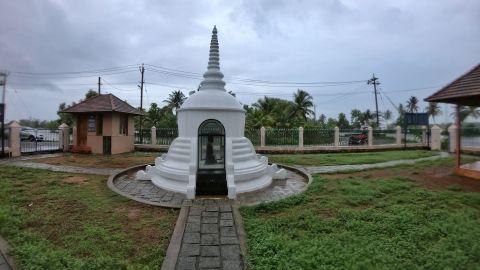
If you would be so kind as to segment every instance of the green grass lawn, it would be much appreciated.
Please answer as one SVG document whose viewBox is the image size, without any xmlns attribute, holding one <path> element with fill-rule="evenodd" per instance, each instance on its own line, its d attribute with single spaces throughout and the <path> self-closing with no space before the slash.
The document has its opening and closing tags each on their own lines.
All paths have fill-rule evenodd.
<svg viewBox="0 0 480 270">
<path fill-rule="evenodd" d="M 385 178 L 359 177 L 354 174 L 337 179 L 332 176 L 316 175 L 312 184 L 305 193 L 277 202 L 241 209 L 247 234 L 248 254 L 247 258 L 251 269 L 480 269 L 480 193 L 466 192 L 454 185 L 437 190 L 421 187 L 418 183 L 400 174 Z M 452 166 L 452 159 L 446 159 L 442 161 L 426 162 L 414 166 L 414 177 L 421 177 L 421 172 L 417 170 L 435 166 L 440 170 L 443 166 Z M 398 167 L 399 171 L 408 171 L 408 167 Z"/>
<path fill-rule="evenodd" d="M 62 173 L 14 167 L 0 166 L 0 234 L 7 239 L 12 247 L 14 257 L 22 269 L 158 269 L 162 262 L 179 211 L 143 205 L 124 198 L 110 191 L 106 185 L 106 177 L 100 176 Z"/>
<path fill-rule="evenodd" d="M 413 159 L 432 156 L 439 153 L 435 151 L 419 150 L 399 150 L 397 151 L 364 152 L 356 153 L 331 153 L 309 154 L 290 154 L 268 155 L 269 161 L 271 162 L 289 165 L 320 166 L 335 165 L 366 164 L 384 162 L 386 161 L 404 159 Z"/>
</svg>

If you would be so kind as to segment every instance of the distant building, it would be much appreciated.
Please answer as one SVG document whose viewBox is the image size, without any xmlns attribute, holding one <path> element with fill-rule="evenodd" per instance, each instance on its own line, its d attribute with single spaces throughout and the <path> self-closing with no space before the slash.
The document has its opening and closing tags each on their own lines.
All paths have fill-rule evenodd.
<svg viewBox="0 0 480 270">
<path fill-rule="evenodd" d="M 81 102 L 60 112 L 72 114 L 74 118 L 73 135 L 73 143 L 72 152 L 103 154 L 116 154 L 133 151 L 134 149 L 134 117 L 143 113 L 112 94 L 101 94 Z"/>
</svg>

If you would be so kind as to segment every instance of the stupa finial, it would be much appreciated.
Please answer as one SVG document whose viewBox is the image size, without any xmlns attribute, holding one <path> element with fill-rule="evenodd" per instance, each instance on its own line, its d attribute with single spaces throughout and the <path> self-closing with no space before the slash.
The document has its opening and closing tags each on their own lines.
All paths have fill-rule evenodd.
<svg viewBox="0 0 480 270">
<path fill-rule="evenodd" d="M 203 90 L 220 90 L 225 91 L 224 87 L 226 83 L 221 79 L 225 76 L 220 72 L 219 53 L 219 47 L 217 34 L 217 30 L 216 26 L 213 27 L 211 41 L 210 46 L 208 66 L 207 71 L 203 74 L 204 79 L 201 83 L 200 91 Z"/>
</svg>

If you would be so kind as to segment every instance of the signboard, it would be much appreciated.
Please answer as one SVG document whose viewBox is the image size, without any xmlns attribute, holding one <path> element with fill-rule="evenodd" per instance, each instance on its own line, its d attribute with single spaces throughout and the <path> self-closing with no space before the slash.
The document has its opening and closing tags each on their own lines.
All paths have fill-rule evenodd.
<svg viewBox="0 0 480 270">
<path fill-rule="evenodd" d="M 4 122 L 5 104 L 1 103 L 0 104 L 0 122 L 4 123 L 2 122 Z"/>
<path fill-rule="evenodd" d="M 429 124 L 429 117 L 427 113 L 405 113 L 404 116 L 405 121 L 405 125 L 423 125 L 428 126 Z"/>
<path fill-rule="evenodd" d="M 96 119 L 94 115 L 89 115 L 88 120 L 88 132 L 96 132 Z"/>
</svg>

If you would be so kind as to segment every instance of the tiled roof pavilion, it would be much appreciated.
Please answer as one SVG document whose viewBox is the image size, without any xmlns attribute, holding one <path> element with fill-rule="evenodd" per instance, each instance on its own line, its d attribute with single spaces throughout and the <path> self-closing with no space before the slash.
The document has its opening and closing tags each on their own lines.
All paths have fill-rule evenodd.
<svg viewBox="0 0 480 270">
<path fill-rule="evenodd" d="M 480 63 L 473 68 L 469 71 L 455 80 L 438 91 L 425 99 L 425 101 L 432 102 L 449 103 L 461 105 L 472 106 L 480 106 Z"/>
<path fill-rule="evenodd" d="M 77 113 L 100 112 L 116 112 L 137 115 L 142 115 L 142 112 L 119 98 L 112 94 L 101 94 L 83 101 L 66 109 L 61 111 L 63 113 Z"/>
</svg>

